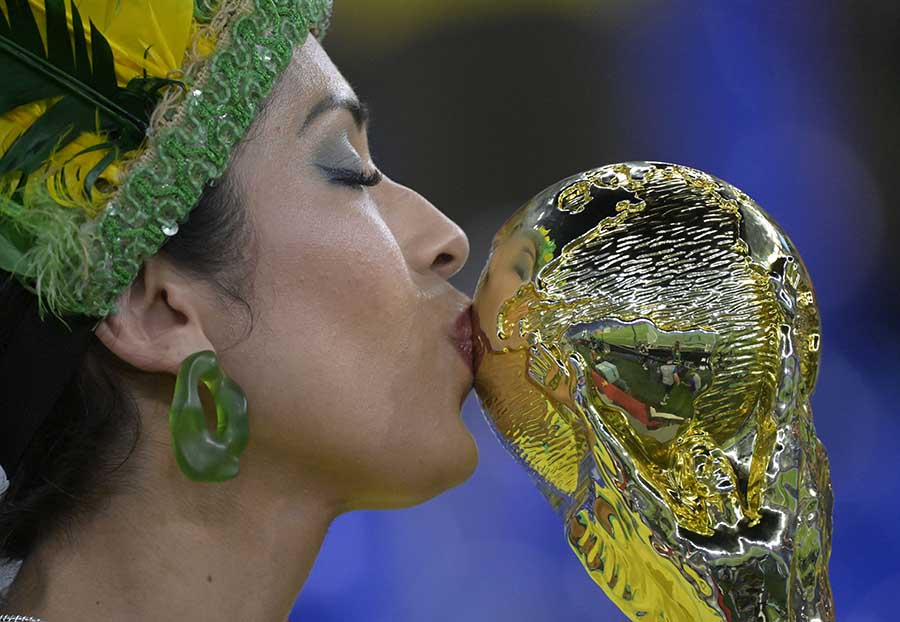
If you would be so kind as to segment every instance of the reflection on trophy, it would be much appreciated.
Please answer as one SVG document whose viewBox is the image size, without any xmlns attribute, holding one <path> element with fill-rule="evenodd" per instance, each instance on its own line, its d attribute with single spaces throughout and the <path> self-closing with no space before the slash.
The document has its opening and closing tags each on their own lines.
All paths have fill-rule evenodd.
<svg viewBox="0 0 900 622">
<path fill-rule="evenodd" d="M 827 571 L 831 536 L 832 494 L 827 456 L 814 431 L 809 399 L 817 378 L 821 324 L 811 280 L 794 246 L 773 220 L 743 192 L 708 174 L 682 166 L 651 162 L 634 162 L 600 167 L 564 180 L 540 193 L 512 216 L 498 232 L 475 292 L 476 388 L 486 417 L 504 446 L 525 466 L 564 522 L 565 538 L 592 578 L 632 621 L 677 622 L 732 621 L 834 621 L 833 602 Z"/>
</svg>

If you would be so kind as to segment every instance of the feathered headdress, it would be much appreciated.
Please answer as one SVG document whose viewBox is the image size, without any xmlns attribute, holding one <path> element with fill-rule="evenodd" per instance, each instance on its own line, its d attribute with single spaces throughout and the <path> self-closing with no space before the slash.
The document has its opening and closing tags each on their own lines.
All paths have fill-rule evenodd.
<svg viewBox="0 0 900 622">
<path fill-rule="evenodd" d="M 321 38 L 327 29 L 332 0 L 0 0 L 0 72 L 4 85 L 0 95 L 0 268 L 15 274 L 21 284 L 37 295 L 41 311 L 102 317 L 115 310 L 115 299 L 134 280 L 145 257 L 155 254 L 195 205 L 206 183 L 224 173 L 231 150 L 244 135 L 260 103 L 309 31 Z"/>
</svg>

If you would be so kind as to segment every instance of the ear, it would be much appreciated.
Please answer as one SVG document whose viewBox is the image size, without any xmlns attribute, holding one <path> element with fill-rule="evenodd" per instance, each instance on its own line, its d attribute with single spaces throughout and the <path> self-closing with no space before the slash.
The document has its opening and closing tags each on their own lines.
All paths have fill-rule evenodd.
<svg viewBox="0 0 900 622">
<path fill-rule="evenodd" d="M 95 333 L 108 349 L 120 358 L 135 367 L 148 372 L 168 372 L 176 375 L 184 358 L 197 351 L 214 349 L 202 326 L 203 311 L 207 308 L 196 281 L 190 281 L 176 271 L 168 259 L 158 253 L 145 260 L 136 279 L 118 300 L 118 313 L 106 316 L 96 328 Z"/>
</svg>

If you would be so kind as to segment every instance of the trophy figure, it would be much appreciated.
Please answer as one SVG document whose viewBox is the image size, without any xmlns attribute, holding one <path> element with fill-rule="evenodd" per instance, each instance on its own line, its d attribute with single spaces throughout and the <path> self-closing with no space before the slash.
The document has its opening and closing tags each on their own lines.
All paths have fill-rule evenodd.
<svg viewBox="0 0 900 622">
<path fill-rule="evenodd" d="M 683 166 L 654 162 L 631 162 L 604 166 L 568 178 L 544 190 L 512 215 L 494 237 L 490 259 L 480 275 L 474 298 L 476 389 L 484 414 L 501 443 L 526 468 L 562 520 L 566 540 L 591 577 L 632 621 L 663 622 L 831 622 L 834 618 L 828 568 L 831 538 L 832 496 L 827 455 L 815 433 L 809 399 L 817 378 L 821 324 L 812 282 L 795 247 L 776 223 L 746 194 L 709 174 Z"/>
</svg>

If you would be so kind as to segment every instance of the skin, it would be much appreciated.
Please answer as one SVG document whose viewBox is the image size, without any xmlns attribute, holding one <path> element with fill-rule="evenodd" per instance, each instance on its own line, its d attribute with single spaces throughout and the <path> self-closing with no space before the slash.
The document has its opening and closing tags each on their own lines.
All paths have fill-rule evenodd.
<svg viewBox="0 0 900 622">
<path fill-rule="evenodd" d="M 505 237 L 498 244 L 495 236 L 492 253 L 484 274 L 478 296 L 473 309 L 483 332 L 482 336 L 493 351 L 500 351 L 504 348 L 517 349 L 525 346 L 525 341 L 515 330 L 503 341 L 496 334 L 496 319 L 504 302 L 513 297 L 522 283 L 532 281 L 537 250 L 533 238 L 519 233 L 512 233 Z M 571 387 L 575 379 L 574 373 L 567 376 L 556 364 L 548 365 L 548 383 L 557 375 L 563 375 L 556 388 L 542 387 L 543 392 L 568 405 L 575 406 L 571 396 Z M 544 357 L 548 364 L 552 359 L 544 347 L 537 349 L 536 355 Z M 513 311 L 512 318 L 513 324 L 520 317 Z"/>
<path fill-rule="evenodd" d="M 494 327 L 495 321 L 503 303 L 514 296 L 517 289 L 525 282 L 531 281 L 536 251 L 534 243 L 528 236 L 513 232 L 499 244 L 494 240 L 490 260 L 485 267 L 478 298 L 473 308 L 481 322 L 483 328 Z M 494 330 L 486 330 L 484 335 L 493 350 L 500 350 L 504 347 L 519 347 L 523 344 L 520 336 L 514 332 L 505 340 L 500 340 Z"/>
<path fill-rule="evenodd" d="M 535 251 L 534 244 L 526 235 L 513 234 L 501 244 L 494 244 L 490 261 L 486 267 L 482 285 L 484 293 L 478 298 L 478 306 L 485 317 L 495 317 L 503 302 L 513 296 L 518 287 L 524 282 L 531 280 Z"/>
<path fill-rule="evenodd" d="M 134 473 L 126 494 L 113 497 L 100 515 L 78 526 L 72 539 L 59 538 L 41 547 L 26 561 L 11 592 L 10 610 L 53 620 L 285 620 L 309 572 L 331 521 L 353 509 L 400 508 L 420 503 L 468 479 L 478 462 L 477 446 L 460 418 L 460 408 L 472 385 L 471 373 L 448 336 L 455 320 L 471 301 L 446 280 L 462 268 L 470 249 L 464 232 L 422 196 L 386 177 L 375 187 L 352 188 L 330 182 L 318 165 L 373 171 L 365 131 L 346 108 L 328 109 L 306 123 L 307 117 L 323 100 L 356 99 L 351 88 L 313 36 L 296 51 L 270 102 L 232 163 L 259 238 L 251 304 L 256 316 L 254 330 L 242 341 L 242 315 L 226 307 L 209 284 L 179 273 L 162 252 L 152 257 L 120 302 L 120 313 L 106 318 L 95 333 L 112 352 L 143 372 L 126 381 L 139 406 L 143 423 L 141 442 L 129 461 Z M 167 418 L 178 366 L 189 353 L 215 349 L 225 372 L 245 390 L 250 407 L 250 437 L 237 478 L 217 484 L 191 482 L 179 471 L 172 450 Z M 214 405 L 204 390 L 208 426 L 215 429 Z"/>
</svg>

